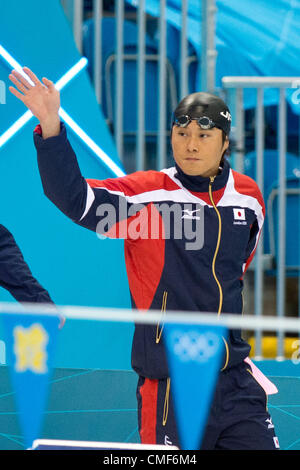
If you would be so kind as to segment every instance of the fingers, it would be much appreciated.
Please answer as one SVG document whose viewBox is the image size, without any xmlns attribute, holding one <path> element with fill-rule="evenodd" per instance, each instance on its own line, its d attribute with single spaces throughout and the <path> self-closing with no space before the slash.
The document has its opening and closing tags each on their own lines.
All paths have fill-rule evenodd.
<svg viewBox="0 0 300 470">
<path fill-rule="evenodd" d="M 55 87 L 53 82 L 50 80 L 44 77 L 43 79 L 42 77 L 42 82 L 48 87 L 50 91 L 54 90 Z"/>
<path fill-rule="evenodd" d="M 9 77 L 9 78 L 14 84 L 18 89 L 19 90 L 25 94 L 28 90 L 22 83 L 22 82 L 18 80 L 14 74 L 10 74 Z"/>
<path fill-rule="evenodd" d="M 41 83 L 35 74 L 27 67 L 23 67 L 24 72 L 26 73 L 35 85 L 42 85 Z"/>
<path fill-rule="evenodd" d="M 24 71 L 30 78 L 35 85 L 46 85 L 50 90 L 54 89 L 54 85 L 52 81 L 44 77 L 42 80 L 43 84 L 41 83 L 37 77 L 28 67 L 24 67 L 23 69 Z"/>
<path fill-rule="evenodd" d="M 16 70 L 13 70 L 10 75 L 9 77 L 13 82 L 12 77 L 16 78 L 15 79 L 14 83 L 17 85 L 17 81 L 19 85 L 22 84 L 22 85 L 24 88 L 24 89 L 28 90 L 33 87 L 32 86 L 28 80 L 20 73 Z M 19 86 L 18 87 L 19 89 Z"/>
<path fill-rule="evenodd" d="M 11 75 L 10 73 L 9 78 L 18 90 L 13 87 L 9 87 L 10 92 L 16 96 L 19 99 L 25 103 L 24 99 L 25 100 L 28 92 L 32 89 L 36 87 L 40 90 L 41 88 L 48 89 L 51 93 L 51 91 L 55 90 L 55 86 L 52 81 L 44 77 L 41 82 L 37 77 L 28 67 L 24 67 L 23 70 L 27 77 L 27 78 L 21 73 L 16 70 L 12 70 Z"/>
<path fill-rule="evenodd" d="M 27 81 L 25 77 L 23 77 L 20 73 L 15 70 L 13 70 L 11 74 L 10 73 L 9 78 L 14 84 L 18 89 L 20 91 L 17 91 L 13 86 L 9 87 L 10 92 L 23 102 L 26 94 L 30 88 L 32 88 L 31 84 Z"/>
<path fill-rule="evenodd" d="M 34 86 L 41 86 L 45 85 L 50 89 L 54 89 L 54 85 L 52 81 L 46 78 L 42 78 L 42 84 L 37 77 L 28 67 L 24 67 L 23 70 L 28 77 L 24 77 L 21 73 L 16 70 L 13 70 L 9 77 L 13 82 L 20 90 L 24 92 L 28 89 L 32 88 Z M 26 88 L 22 88 L 20 84 L 21 84 Z M 32 83 L 27 79 L 29 78 Z M 16 80 L 17 78 L 18 82 Z"/>
<path fill-rule="evenodd" d="M 9 89 L 10 92 L 23 102 L 24 102 L 24 100 L 25 96 L 21 93 L 17 91 L 14 87 L 10 86 Z"/>
</svg>

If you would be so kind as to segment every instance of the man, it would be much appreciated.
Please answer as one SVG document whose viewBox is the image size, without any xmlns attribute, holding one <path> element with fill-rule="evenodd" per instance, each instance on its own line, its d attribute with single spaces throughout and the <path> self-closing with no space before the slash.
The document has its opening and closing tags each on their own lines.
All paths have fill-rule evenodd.
<svg viewBox="0 0 300 470">
<path fill-rule="evenodd" d="M 0 286 L 9 291 L 12 296 L 18 301 L 22 303 L 46 303 L 53 304 L 48 292 L 45 290 L 33 276 L 13 236 L 8 229 L 1 225 L 0 226 Z"/>
<path fill-rule="evenodd" d="M 137 172 L 124 177 L 104 180 L 85 180 L 80 171 L 76 157 L 67 138 L 66 128 L 59 118 L 60 97 L 52 82 L 44 77 L 41 83 L 29 68 L 23 68 L 34 86 L 14 70 L 9 77 L 18 89 L 10 86 L 10 91 L 30 109 L 40 122 L 35 131 L 34 140 L 38 156 L 38 164 L 45 194 L 56 206 L 76 223 L 106 236 L 125 238 L 125 258 L 133 307 L 142 310 L 161 309 L 163 315 L 166 309 L 201 312 L 232 313 L 242 314 L 242 278 L 254 255 L 264 218 L 264 204 L 260 191 L 253 180 L 232 170 L 224 156 L 229 146 L 230 112 L 224 102 L 214 95 L 203 93 L 195 93 L 183 99 L 174 112 L 171 141 L 175 163 L 174 167 L 158 171 Z M 224 358 L 201 449 L 275 449 L 279 445 L 266 406 L 266 393 L 253 376 L 251 368 L 245 363 L 251 347 L 242 339 L 240 331 L 230 331 L 228 340 L 224 342 Z M 137 324 L 135 328 L 132 351 L 132 366 L 139 376 L 137 392 L 140 442 L 179 445 L 172 399 L 172 390 L 163 341 L 163 323 L 155 326 Z M 113 214 L 105 215 L 113 208 Z"/>
</svg>

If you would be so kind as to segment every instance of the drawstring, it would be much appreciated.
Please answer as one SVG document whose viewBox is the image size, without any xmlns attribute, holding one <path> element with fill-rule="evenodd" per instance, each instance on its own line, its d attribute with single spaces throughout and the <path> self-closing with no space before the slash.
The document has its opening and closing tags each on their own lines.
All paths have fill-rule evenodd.
<svg viewBox="0 0 300 470">
<path fill-rule="evenodd" d="M 167 378 L 167 382 L 165 398 L 163 414 L 163 419 L 162 423 L 164 427 L 165 426 L 167 422 L 169 406 L 170 387 L 170 378 Z"/>
</svg>

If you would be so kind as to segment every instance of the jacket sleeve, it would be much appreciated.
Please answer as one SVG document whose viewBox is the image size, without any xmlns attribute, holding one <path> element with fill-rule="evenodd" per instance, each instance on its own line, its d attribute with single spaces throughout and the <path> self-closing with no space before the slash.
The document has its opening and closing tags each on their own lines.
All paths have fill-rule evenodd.
<svg viewBox="0 0 300 470">
<path fill-rule="evenodd" d="M 12 234 L 2 225 L 0 225 L 0 286 L 8 290 L 13 297 L 19 302 L 40 303 L 53 303 L 48 293 L 33 276 L 28 265 L 25 261 L 21 252 Z"/>
<path fill-rule="evenodd" d="M 99 234 L 115 238 L 130 238 L 123 224 L 130 217 L 134 217 L 140 208 L 132 196 L 137 194 L 139 177 L 130 175 L 102 180 L 85 179 L 81 173 L 75 153 L 67 137 L 66 126 L 62 122 L 60 135 L 44 139 L 42 138 L 40 126 L 36 127 L 34 134 L 34 142 L 37 150 L 38 166 L 45 195 L 67 216 L 76 223 Z"/>
<path fill-rule="evenodd" d="M 253 259 L 259 242 L 263 227 L 265 216 L 265 206 L 263 198 L 261 193 L 257 185 L 255 183 L 255 198 L 257 202 L 256 206 L 255 215 L 255 219 L 250 228 L 250 232 L 249 239 L 247 247 L 244 268 L 244 275 L 247 270 Z"/>
</svg>

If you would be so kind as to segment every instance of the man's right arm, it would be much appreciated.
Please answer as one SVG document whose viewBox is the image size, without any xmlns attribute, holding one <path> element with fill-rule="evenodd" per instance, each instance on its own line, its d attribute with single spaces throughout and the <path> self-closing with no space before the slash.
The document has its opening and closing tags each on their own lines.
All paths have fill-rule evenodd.
<svg viewBox="0 0 300 470">
<path fill-rule="evenodd" d="M 23 67 L 24 71 L 29 80 L 17 71 L 13 70 L 9 77 L 15 87 L 9 87 L 10 92 L 25 104 L 40 123 L 34 134 L 34 140 L 38 156 L 38 165 L 45 194 L 62 212 L 78 224 L 95 231 L 114 237 L 128 237 L 123 228 L 126 224 L 121 223 L 127 219 L 130 207 L 134 204 L 133 198 L 144 190 L 144 177 L 139 174 L 109 179 L 103 181 L 95 180 L 85 180 L 81 173 L 76 156 L 67 138 L 66 128 L 59 118 L 60 98 L 59 92 L 51 81 L 46 78 L 39 79 L 29 68 Z M 111 209 L 111 213 L 107 220 L 107 228 L 102 224 L 99 231 L 99 223 L 105 219 L 105 214 L 98 210 L 99 206 Z M 121 233 L 114 230 L 115 225 L 119 229 L 122 224 L 122 229 Z"/>
<path fill-rule="evenodd" d="M 67 138 L 66 128 L 63 123 L 60 123 L 60 131 L 58 135 L 51 136 L 45 139 L 43 133 L 41 125 L 37 126 L 34 132 L 34 142 L 37 152 L 38 166 L 45 195 L 66 215 L 76 222 L 80 220 L 84 212 L 88 195 L 88 185 L 81 173 L 76 156 Z"/>
<path fill-rule="evenodd" d="M 60 123 L 60 134 L 45 139 L 40 125 L 36 127 L 34 134 L 34 141 L 37 152 L 38 166 L 45 195 L 67 216 L 79 225 L 112 238 L 131 238 L 128 228 L 128 221 L 133 219 L 138 211 L 138 193 L 144 189 L 144 172 L 116 178 L 110 178 L 103 180 L 86 179 L 82 176 L 76 155 L 67 137 L 67 131 L 65 125 Z"/>
</svg>

